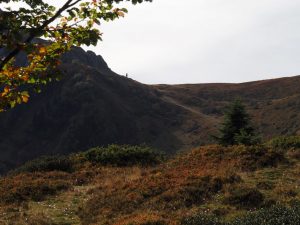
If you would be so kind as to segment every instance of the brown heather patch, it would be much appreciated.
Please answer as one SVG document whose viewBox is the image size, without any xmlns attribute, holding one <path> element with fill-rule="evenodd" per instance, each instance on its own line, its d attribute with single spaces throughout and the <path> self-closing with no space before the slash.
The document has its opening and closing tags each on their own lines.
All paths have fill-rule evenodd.
<svg viewBox="0 0 300 225">
<path fill-rule="evenodd" d="M 153 168 L 144 169 L 144 171 L 136 171 L 127 169 L 120 171 L 118 169 L 108 168 L 102 170 L 95 180 L 100 179 L 97 188 L 93 189 L 90 193 L 92 197 L 80 208 L 79 216 L 84 224 L 92 224 L 102 220 L 105 223 L 112 224 L 117 223 L 122 218 L 126 218 L 127 221 L 140 215 L 157 215 L 156 212 L 160 212 L 159 214 L 161 219 L 165 219 L 169 224 L 177 222 L 184 216 L 184 212 L 189 212 L 191 209 L 199 207 L 213 200 L 215 195 L 223 195 L 233 188 L 237 188 L 242 181 L 238 173 L 253 171 L 260 168 L 276 166 L 285 160 L 282 154 L 262 146 L 247 147 L 243 146 L 222 147 L 217 145 L 212 145 L 195 149 L 188 153 L 183 153 L 165 163 Z M 249 207 L 254 207 L 262 203 L 260 199 L 252 204 L 251 200 L 255 193 L 251 188 L 249 191 Z M 239 199 L 247 199 L 248 196 L 241 196 L 237 195 L 237 200 L 233 199 L 238 203 Z M 128 179 L 131 175 L 135 179 Z"/>
<path fill-rule="evenodd" d="M 8 177 L 4 177 L 0 179 L 0 204 L 11 203 L 19 203 L 25 201 L 31 200 L 38 201 L 43 200 L 47 196 L 54 195 L 60 191 L 65 190 L 71 187 L 71 183 L 70 179 L 69 174 L 62 172 L 50 172 L 48 173 L 27 173 L 21 174 L 14 176 Z"/>
<path fill-rule="evenodd" d="M 206 148 L 196 149 L 189 153 L 184 155 L 183 154 L 155 168 L 146 169 L 132 180 L 128 179 L 128 173 L 124 172 L 120 174 L 115 179 L 113 174 L 120 171 L 113 171 L 113 167 L 109 169 L 109 183 L 101 173 L 102 180 L 98 187 L 92 190 L 90 194 L 93 196 L 80 210 L 79 215 L 84 224 L 91 224 L 97 221 L 104 221 L 108 223 L 114 223 L 121 217 L 132 215 L 138 211 L 142 213 L 150 210 L 153 212 L 163 212 L 162 218 L 172 221 L 177 218 L 181 211 L 201 205 L 208 200 L 214 195 L 222 191 L 223 187 L 241 181 L 238 175 L 232 172 L 234 168 L 239 162 L 235 159 L 222 159 L 221 152 L 226 150 L 219 146 L 210 146 Z"/>
</svg>

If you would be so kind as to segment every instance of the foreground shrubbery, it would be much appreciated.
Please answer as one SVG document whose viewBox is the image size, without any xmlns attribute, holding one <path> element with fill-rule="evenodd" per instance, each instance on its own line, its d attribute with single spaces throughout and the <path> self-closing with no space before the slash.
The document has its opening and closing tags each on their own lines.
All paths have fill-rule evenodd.
<svg viewBox="0 0 300 225">
<path fill-rule="evenodd" d="M 237 219 L 227 225 L 282 225 L 296 225 L 300 224 L 300 205 L 291 208 L 283 206 L 274 206 L 269 209 L 263 209 L 256 212 L 250 213 L 249 213 L 245 216 Z"/>
<path fill-rule="evenodd" d="M 97 147 L 81 153 L 82 158 L 90 162 L 103 165 L 127 166 L 137 165 L 141 165 L 145 166 L 154 165 L 160 163 L 163 159 L 163 155 L 154 151 L 150 148 L 145 146 L 140 146 L 118 145 L 110 145 L 107 147 Z"/>
<path fill-rule="evenodd" d="M 216 160 L 221 161 L 225 160 L 233 162 L 232 166 L 238 166 L 242 168 L 242 170 L 253 170 L 266 167 L 272 167 L 276 166 L 280 163 L 284 162 L 286 160 L 284 152 L 273 148 L 262 145 L 244 146 L 246 145 L 237 145 L 228 147 L 224 147 L 216 145 L 217 146 L 209 146 L 199 149 L 198 152 L 203 152 L 208 161 Z"/>
<path fill-rule="evenodd" d="M 285 157 L 284 152 L 271 148 L 263 146 L 264 145 L 256 145 L 254 146 L 232 146 L 232 147 L 237 154 L 243 161 L 243 167 L 245 167 L 245 169 L 249 169 L 251 170 L 260 168 L 277 166 L 280 163 L 285 161 Z"/>
<path fill-rule="evenodd" d="M 86 161 L 97 164 L 102 165 L 127 166 L 139 165 L 144 166 L 155 165 L 163 161 L 164 157 L 163 155 L 157 152 L 153 151 L 150 147 L 142 146 L 116 145 L 111 145 L 107 147 L 96 147 L 88 150 L 84 152 L 74 154 L 67 156 L 58 155 L 50 156 L 44 156 L 27 162 L 20 167 L 12 171 L 11 174 L 17 174 L 27 172 L 31 173 L 34 172 L 48 172 L 55 171 L 72 172 L 76 169 L 76 165 L 80 167 L 82 163 Z"/>
<path fill-rule="evenodd" d="M 15 176 L 9 177 L 5 177 L 0 179 L 0 203 L 16 203 L 28 200 L 32 200 L 37 201 L 43 200 L 46 196 L 53 195 L 60 191 L 65 190 L 71 187 L 71 183 L 68 179 L 67 174 L 60 172 L 54 172 L 48 173 L 22 174 Z"/>
<path fill-rule="evenodd" d="M 276 148 L 286 150 L 293 148 L 300 148 L 300 136 L 280 136 L 282 137 L 278 137 L 274 138 L 267 143 L 267 145 L 273 147 L 271 148 Z"/>
<path fill-rule="evenodd" d="M 292 207 L 278 206 L 274 206 L 268 209 L 262 209 L 255 212 L 248 213 L 245 215 L 237 218 L 230 222 L 221 222 L 217 217 L 203 214 L 202 213 L 192 217 L 186 218 L 182 220 L 181 225 L 296 225 L 300 224 L 300 205 Z"/>
<path fill-rule="evenodd" d="M 288 224 L 298 224 L 297 207 L 289 208 L 274 206 L 279 203 L 285 204 L 299 199 L 299 190 L 297 183 L 299 176 L 300 161 L 292 160 L 288 151 L 266 145 L 244 146 L 245 145 L 227 146 L 211 145 L 202 147 L 177 155 L 166 162 L 154 167 L 149 166 L 162 162 L 163 157 L 148 147 L 111 145 L 107 147 L 97 147 L 84 152 L 76 153 L 69 156 L 55 157 L 44 157 L 30 162 L 19 168 L 20 172 L 0 179 L 0 203 L 16 203 L 30 201 L 40 201 L 49 197 L 61 201 L 65 201 L 62 210 L 68 205 L 73 196 L 76 203 L 76 215 L 82 224 L 114 224 L 127 225 L 131 224 L 158 225 L 171 224 L 194 225 L 248 225 L 252 224 L 281 225 L 283 220 Z M 269 208 L 250 213 L 226 223 L 222 220 L 232 218 L 236 215 L 242 215 L 246 210 L 253 211 L 261 208 Z M 213 215 L 201 214 L 190 217 L 186 217 L 204 210 Z M 272 222 L 271 218 L 280 223 L 264 223 L 265 219 Z M 290 180 L 288 184 L 286 177 Z M 6 206 L 11 204 L 2 204 Z"/>
<path fill-rule="evenodd" d="M 22 166 L 13 171 L 12 173 L 33 172 L 44 172 L 57 171 L 72 172 L 73 170 L 73 161 L 67 156 L 62 156 L 56 155 L 54 156 L 44 156 L 28 162 L 26 163 Z"/>
</svg>

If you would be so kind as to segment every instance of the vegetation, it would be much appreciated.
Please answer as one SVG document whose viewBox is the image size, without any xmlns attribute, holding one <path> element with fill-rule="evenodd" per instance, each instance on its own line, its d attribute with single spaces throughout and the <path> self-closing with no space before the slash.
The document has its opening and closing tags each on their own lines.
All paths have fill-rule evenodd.
<svg viewBox="0 0 300 225">
<path fill-rule="evenodd" d="M 102 34 L 98 28 L 102 20 L 111 21 L 124 16 L 127 11 L 125 8 L 118 8 L 114 4 L 124 1 L 129 1 L 134 4 L 152 0 L 105 0 L 101 1 L 93 0 L 64 0 L 64 4 L 60 8 L 56 9 L 53 5 L 48 4 L 41 0 L 2 0 L 1 3 L 6 3 L 6 6 L 1 6 L 0 15 L 0 48 L 6 48 L 2 52 L 0 64 L 0 85 L 2 89 L 0 95 L 0 112 L 23 102 L 27 102 L 29 98 L 29 91 L 33 88 L 39 90 L 39 86 L 57 78 L 60 73 L 58 69 L 61 55 L 70 49 L 74 45 L 78 46 L 85 45 L 96 45 L 98 41 L 102 39 Z M 25 54 L 27 62 L 20 65 L 16 62 L 16 58 L 19 53 Z M 17 2 L 23 3 L 23 5 L 17 9 L 11 6 Z M 38 41 L 34 38 L 44 38 L 48 41 Z"/>
<path fill-rule="evenodd" d="M 57 171 L 72 172 L 73 170 L 73 161 L 69 158 L 71 157 L 55 155 L 57 156 L 44 156 L 26 163 L 22 166 L 13 171 L 14 173 L 29 172 L 44 172 Z"/>
<path fill-rule="evenodd" d="M 5 216 L 0 218 L 0 222 L 22 221 L 26 219 L 31 224 L 102 224 L 138 225 L 142 224 L 175 225 L 237 225 L 260 224 L 266 224 L 261 221 L 268 221 L 268 225 L 281 225 L 283 220 L 288 224 L 298 224 L 299 216 L 300 189 L 298 183 L 300 176 L 300 159 L 291 158 L 290 150 L 283 150 L 267 145 L 244 146 L 246 145 L 227 146 L 213 145 L 200 147 L 187 152 L 181 153 L 170 159 L 162 161 L 161 155 L 144 146 L 123 146 L 113 145 L 106 147 L 99 147 L 67 156 L 58 157 L 58 161 L 70 162 L 72 170 L 64 169 L 64 163 L 51 164 L 55 158 L 47 157 L 36 160 L 18 169 L 18 173 L 12 173 L 0 179 L 0 214 Z"/>
<path fill-rule="evenodd" d="M 243 216 L 237 218 L 232 221 L 228 222 L 222 222 L 214 216 L 209 216 L 204 214 L 200 214 L 189 218 L 184 219 L 181 223 L 183 225 L 255 225 L 253 224 L 262 225 L 295 225 L 300 223 L 300 210 L 299 205 L 291 207 L 287 207 L 278 205 L 280 206 L 274 206 L 268 209 L 264 209 L 249 213 Z"/>
<path fill-rule="evenodd" d="M 285 150 L 292 149 L 290 148 L 299 149 L 300 147 L 300 136 L 282 136 L 271 139 L 267 144 L 273 148 Z"/>
<path fill-rule="evenodd" d="M 69 179 L 66 179 L 66 175 L 63 173 L 56 173 L 52 172 L 46 174 L 42 173 L 26 174 L 22 174 L 11 177 L 2 178 L 0 181 L 0 203 L 17 203 L 30 200 L 39 201 L 43 200 L 47 196 L 54 195 L 60 191 L 69 189 L 71 187 L 71 183 Z"/>
<path fill-rule="evenodd" d="M 288 225 L 295 225 L 300 223 L 300 205 L 297 205 L 292 207 L 278 206 L 271 207 L 270 209 L 263 209 L 253 213 L 248 213 L 247 215 L 240 218 L 235 219 L 230 225 L 250 225 L 254 224 L 275 225 L 279 225 L 283 224 Z"/>
<path fill-rule="evenodd" d="M 217 217 L 212 215 L 209 215 L 202 213 L 199 214 L 191 217 L 185 218 L 181 221 L 181 225 L 223 225 Z"/>
<path fill-rule="evenodd" d="M 83 159 L 91 162 L 103 165 L 128 166 L 137 165 L 147 166 L 151 165 L 155 165 L 163 161 L 163 155 L 157 152 L 153 151 L 150 147 L 144 146 L 136 146 L 122 145 L 124 146 L 116 145 L 110 145 L 106 147 L 99 147 L 93 148 L 87 151 L 82 153 L 81 155 Z"/>
<path fill-rule="evenodd" d="M 230 105 L 225 113 L 224 117 L 224 121 L 219 131 L 221 133 L 220 137 L 215 137 L 220 144 L 225 146 L 230 145 L 234 145 L 238 144 L 249 145 L 258 144 L 260 140 L 258 136 L 255 133 L 254 129 L 251 125 L 250 116 L 246 111 L 244 106 L 240 100 L 236 100 Z"/>
<path fill-rule="evenodd" d="M 264 200 L 264 196 L 258 189 L 254 188 L 243 187 L 239 187 L 229 191 L 230 193 L 229 195 L 225 197 L 224 202 L 228 204 L 243 208 L 251 208 L 260 207 Z"/>
</svg>

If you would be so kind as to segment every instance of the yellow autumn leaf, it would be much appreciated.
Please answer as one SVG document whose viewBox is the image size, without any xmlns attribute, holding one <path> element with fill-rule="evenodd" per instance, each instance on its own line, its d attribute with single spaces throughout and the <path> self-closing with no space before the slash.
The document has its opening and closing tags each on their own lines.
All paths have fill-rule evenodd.
<svg viewBox="0 0 300 225">
<path fill-rule="evenodd" d="M 121 11 L 117 11 L 118 16 L 124 17 L 125 15 L 125 13 Z"/>
<path fill-rule="evenodd" d="M 45 47 L 41 47 L 39 50 L 40 55 L 41 54 L 45 54 L 46 52 L 46 48 Z"/>
<path fill-rule="evenodd" d="M 7 86 L 5 86 L 4 89 L 4 93 L 8 93 L 10 90 L 11 89 Z"/>
<path fill-rule="evenodd" d="M 26 103 L 28 102 L 29 98 L 28 96 L 24 95 L 21 96 L 23 102 Z"/>
<path fill-rule="evenodd" d="M 23 76 L 22 75 L 22 79 L 25 81 L 28 81 L 29 79 L 29 75 L 27 74 Z"/>
<path fill-rule="evenodd" d="M 9 77 L 11 76 L 11 72 L 7 70 L 3 70 L 2 72 L 1 70 L 1 75 L 3 75 Z"/>
</svg>

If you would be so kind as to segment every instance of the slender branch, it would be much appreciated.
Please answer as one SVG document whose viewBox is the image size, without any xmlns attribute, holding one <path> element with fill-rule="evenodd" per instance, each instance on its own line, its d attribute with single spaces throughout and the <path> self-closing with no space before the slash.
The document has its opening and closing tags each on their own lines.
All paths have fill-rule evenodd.
<svg viewBox="0 0 300 225">
<path fill-rule="evenodd" d="M 68 25 L 68 28 L 67 29 L 71 28 L 77 25 L 82 22 L 86 21 L 88 19 L 85 18 L 83 19 L 82 19 L 72 24 Z M 52 32 L 53 31 L 57 31 L 66 30 L 66 28 L 55 28 L 53 29 L 45 28 L 44 31 Z"/>
<path fill-rule="evenodd" d="M 81 1 L 83 0 L 78 0 L 73 3 L 69 5 L 71 7 L 75 5 Z"/>
</svg>

